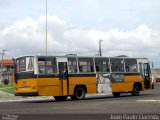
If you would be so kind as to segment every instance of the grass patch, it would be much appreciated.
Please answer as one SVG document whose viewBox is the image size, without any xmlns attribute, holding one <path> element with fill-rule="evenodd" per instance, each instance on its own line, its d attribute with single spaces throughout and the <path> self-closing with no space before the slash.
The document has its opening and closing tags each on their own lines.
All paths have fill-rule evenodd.
<svg viewBox="0 0 160 120">
<path fill-rule="evenodd" d="M 13 84 L 8 84 L 10 85 L 0 85 L 0 91 L 1 91 L 13 94 L 15 93 L 14 86 Z"/>
<path fill-rule="evenodd" d="M 6 85 L 2 84 L 1 83 L 0 88 L 13 87 L 15 86 L 12 84 Z"/>
</svg>

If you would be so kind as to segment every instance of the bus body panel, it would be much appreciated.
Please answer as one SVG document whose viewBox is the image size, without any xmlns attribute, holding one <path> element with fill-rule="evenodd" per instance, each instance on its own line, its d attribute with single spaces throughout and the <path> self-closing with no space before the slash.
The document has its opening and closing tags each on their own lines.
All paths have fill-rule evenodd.
<svg viewBox="0 0 160 120">
<path fill-rule="evenodd" d="M 135 83 L 131 82 L 127 82 L 129 83 L 112 83 L 112 92 L 129 92 L 133 90 L 133 84 Z M 127 86 L 127 87 L 126 88 L 126 86 Z"/>
<path fill-rule="evenodd" d="M 16 88 L 15 92 L 18 93 L 27 93 L 25 94 L 29 93 L 33 93 L 31 92 L 35 93 L 33 92 L 38 92 L 37 84 L 37 80 L 35 79 L 19 79 L 17 85 L 16 83 L 16 87 L 14 88 Z"/>
<path fill-rule="evenodd" d="M 124 83 L 133 83 L 131 87 L 132 87 L 131 92 L 133 90 L 133 87 L 135 83 L 138 83 L 141 84 L 142 88 L 141 89 L 142 92 L 145 88 L 144 88 L 144 78 L 141 76 L 140 75 L 137 75 L 137 76 L 125 76 L 125 78 L 124 78 Z M 126 84 L 127 85 L 127 84 Z M 127 87 L 128 87 L 128 86 Z"/>
<path fill-rule="evenodd" d="M 124 81 L 120 83 L 112 83 L 112 92 L 132 92 L 133 91 L 133 87 L 135 83 L 137 83 L 141 84 L 142 88 L 141 90 L 144 90 L 144 83 L 143 85 L 144 81 L 144 78 L 139 75 L 130 75 L 128 76 L 124 76 Z"/>
<path fill-rule="evenodd" d="M 70 90 L 69 88 L 69 94 L 72 95 L 74 94 L 74 90 L 76 86 L 80 85 L 84 85 L 86 87 L 87 91 L 85 91 L 89 94 L 97 93 L 96 92 L 96 77 L 95 76 L 89 77 L 90 76 L 86 77 L 70 77 L 69 80 L 69 86 Z"/>
<path fill-rule="evenodd" d="M 59 79 L 60 78 L 38 78 L 38 91 L 40 96 L 55 96 L 62 95 L 61 89 L 61 85 Z"/>
<path fill-rule="evenodd" d="M 144 82 L 143 78 L 139 75 L 131 75 L 129 76 L 125 76 L 124 78 L 124 82 Z"/>
<path fill-rule="evenodd" d="M 61 80 L 60 82 L 59 78 L 36 78 L 34 79 L 29 79 L 23 80 L 19 80 L 16 88 L 18 88 L 19 89 L 15 91 L 18 93 L 19 92 L 27 92 L 25 93 L 32 92 L 38 92 L 38 95 L 41 96 L 63 96 L 64 94 L 62 94 L 62 89 Z M 69 94 L 67 94 L 66 88 L 63 89 L 63 93 L 64 91 L 65 95 L 72 95 L 74 94 L 74 90 L 76 86 L 81 85 L 82 85 L 86 86 L 87 92 L 88 93 L 92 94 L 96 93 L 96 78 L 92 76 L 93 77 L 70 77 L 69 80 Z M 26 86 L 24 90 L 23 91 L 23 86 L 22 88 L 24 81 L 28 87 L 28 89 Z M 63 80 L 63 82 L 67 82 L 64 80 Z M 32 89 L 35 88 L 37 89 Z M 67 83 L 63 83 L 65 84 Z"/>
</svg>

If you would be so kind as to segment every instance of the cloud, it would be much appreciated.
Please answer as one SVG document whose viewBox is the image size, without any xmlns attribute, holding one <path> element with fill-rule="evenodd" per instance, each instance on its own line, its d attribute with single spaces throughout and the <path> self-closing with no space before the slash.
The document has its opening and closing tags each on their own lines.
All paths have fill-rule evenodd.
<svg viewBox="0 0 160 120">
<path fill-rule="evenodd" d="M 159 54 L 159 48 L 160 40 L 159 42 L 160 34 L 160 30 L 153 30 L 144 24 L 138 26 L 134 29 L 129 31 L 123 31 L 117 28 L 115 29 L 111 29 L 107 31 L 88 28 L 84 28 L 67 24 L 64 20 L 61 19 L 56 16 L 48 16 L 48 54 L 51 55 L 59 54 L 63 55 L 66 54 L 73 53 L 81 55 L 93 55 L 97 54 L 98 48 L 98 43 L 99 39 L 103 39 L 102 46 L 102 51 L 103 55 L 108 56 L 115 56 L 124 54 L 132 57 L 139 56 L 143 57 L 146 56 L 150 56 Z M 6 49 L 8 50 L 5 56 L 13 58 L 23 55 L 34 54 L 45 54 L 46 31 L 45 16 L 40 16 L 36 21 L 31 18 L 26 18 L 22 20 L 17 21 L 11 26 L 7 27 L 1 31 L 0 29 L 1 42 L 0 46 L 1 50 Z"/>
</svg>

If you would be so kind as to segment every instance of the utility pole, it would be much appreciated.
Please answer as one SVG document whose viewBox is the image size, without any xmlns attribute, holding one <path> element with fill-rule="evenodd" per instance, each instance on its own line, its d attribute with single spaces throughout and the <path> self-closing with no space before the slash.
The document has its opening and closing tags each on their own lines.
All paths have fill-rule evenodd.
<svg viewBox="0 0 160 120">
<path fill-rule="evenodd" d="M 99 56 L 102 56 L 101 43 L 103 40 L 101 39 L 99 39 Z"/>
<path fill-rule="evenodd" d="M 2 53 L 0 53 L 2 55 L 1 62 L 1 79 L 0 84 L 2 84 L 3 76 L 3 60 L 5 52 L 6 51 L 8 50 L 3 50 Z"/>
<path fill-rule="evenodd" d="M 48 27 L 47 23 L 48 25 L 47 20 L 47 0 L 46 1 L 46 56 L 48 52 L 48 44 L 47 46 L 48 42 L 48 38 L 47 33 L 48 30 L 47 25 Z"/>
</svg>

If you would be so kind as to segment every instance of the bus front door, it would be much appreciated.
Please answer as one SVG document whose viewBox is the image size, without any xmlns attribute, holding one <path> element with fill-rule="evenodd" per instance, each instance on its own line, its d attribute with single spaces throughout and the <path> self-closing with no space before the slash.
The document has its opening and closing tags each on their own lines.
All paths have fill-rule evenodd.
<svg viewBox="0 0 160 120">
<path fill-rule="evenodd" d="M 148 63 L 145 63 L 144 66 L 144 70 L 143 68 L 144 72 L 144 85 L 146 89 L 150 89 L 151 88 L 150 81 L 150 67 Z"/>
<path fill-rule="evenodd" d="M 69 90 L 68 87 L 68 73 L 67 62 L 58 62 L 59 72 L 59 81 L 60 79 L 61 89 L 62 95 L 68 95 Z"/>
<path fill-rule="evenodd" d="M 150 67 L 148 63 L 139 63 L 140 73 L 144 78 L 144 88 L 146 89 L 150 89 L 151 88 L 150 81 Z"/>
</svg>

